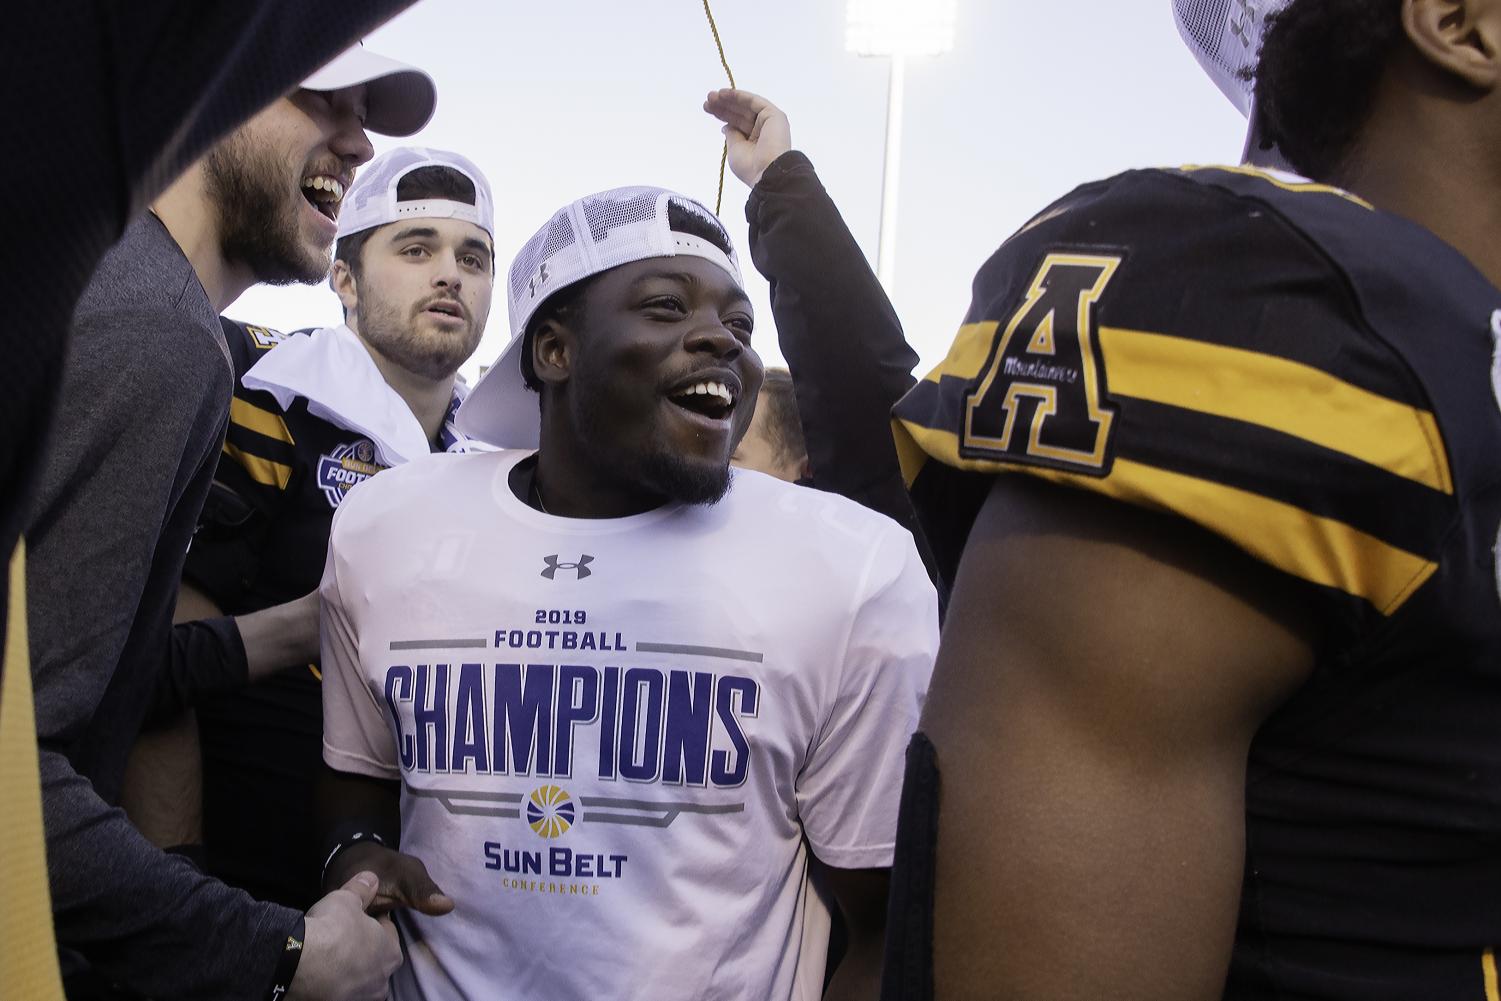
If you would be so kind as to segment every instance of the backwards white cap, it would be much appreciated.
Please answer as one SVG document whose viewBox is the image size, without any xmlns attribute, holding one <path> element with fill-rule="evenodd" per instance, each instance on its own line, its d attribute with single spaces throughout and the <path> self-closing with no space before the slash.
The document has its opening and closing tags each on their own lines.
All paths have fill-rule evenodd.
<svg viewBox="0 0 1501 1001">
<path fill-rule="evenodd" d="M 359 169 L 355 180 L 341 201 L 337 221 L 337 238 L 409 218 L 454 218 L 480 226 L 494 239 L 494 216 L 492 195 L 486 177 L 470 160 L 454 152 L 422 147 L 403 147 L 386 152 Z M 437 165 L 454 170 L 468 178 L 475 186 L 475 204 L 446 199 L 398 200 L 398 187 L 401 180 L 415 169 Z"/>
<path fill-rule="evenodd" d="M 436 106 L 436 87 L 432 78 L 424 71 L 370 51 L 357 43 L 304 80 L 300 86 L 309 90 L 332 91 L 363 84 L 368 86 L 366 128 L 370 131 L 395 137 L 409 136 L 421 130 L 432 117 Z"/>
<path fill-rule="evenodd" d="M 1259 57 L 1263 32 L 1268 18 L 1286 6 L 1290 0 L 1173 0 L 1174 15 L 1180 33 L 1205 71 L 1230 101 L 1245 115 L 1249 117 L 1253 100 L 1254 84 L 1251 78 Z"/>
<path fill-rule="evenodd" d="M 704 258 L 726 271 L 743 290 L 744 284 L 730 238 L 715 214 L 695 199 L 657 187 L 621 187 L 581 198 L 560 209 L 519 251 L 508 272 L 508 298 L 511 339 L 496 362 L 476 385 L 456 414 L 456 426 L 464 435 L 504 448 L 536 448 L 540 439 L 540 417 L 536 394 L 526 388 L 520 363 L 527 324 L 545 300 L 563 289 L 589 277 L 637 260 L 684 255 Z M 673 228 L 671 208 L 719 231 L 729 254 L 701 236 Z"/>
</svg>

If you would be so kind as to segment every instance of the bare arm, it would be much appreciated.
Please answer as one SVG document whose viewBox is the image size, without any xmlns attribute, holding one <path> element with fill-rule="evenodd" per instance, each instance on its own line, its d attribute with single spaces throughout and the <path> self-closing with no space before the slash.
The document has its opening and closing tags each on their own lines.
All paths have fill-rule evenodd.
<svg viewBox="0 0 1501 1001">
<path fill-rule="evenodd" d="M 156 846 L 163 848 L 200 843 L 202 839 L 202 771 L 196 714 L 189 710 L 159 728 L 142 732 L 132 749 L 121 791 L 121 806 L 138 829 Z M 173 617 L 174 624 L 197 619 L 214 618 L 222 614 L 212 601 L 184 582 L 180 589 Z"/>
<path fill-rule="evenodd" d="M 1224 543 L 1177 520 L 1019 477 L 999 477 L 975 525 L 961 565 L 922 726 L 936 748 L 941 785 L 936 858 L 933 959 L 935 995 L 948 1000 L 1001 997 L 1039 1001 L 1109 997 L 1123 1001 L 1210 1001 L 1221 996 L 1233 939 L 1242 876 L 1245 766 L 1250 741 L 1260 723 L 1306 676 L 1313 663 L 1311 631 L 1285 580 Z"/>
<path fill-rule="evenodd" d="M 874 1001 L 880 994 L 881 961 L 886 921 L 887 895 L 890 877 L 890 869 L 849 870 L 823 866 L 822 871 L 845 921 L 849 936 L 847 950 L 825 992 L 825 1001 Z"/>
</svg>

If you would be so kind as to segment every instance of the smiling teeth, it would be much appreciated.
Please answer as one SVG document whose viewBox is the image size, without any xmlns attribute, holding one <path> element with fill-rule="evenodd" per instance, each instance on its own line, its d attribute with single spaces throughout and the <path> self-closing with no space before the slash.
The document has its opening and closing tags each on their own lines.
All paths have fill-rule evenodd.
<svg viewBox="0 0 1501 1001">
<path fill-rule="evenodd" d="M 315 190 L 326 191 L 332 194 L 335 200 L 342 199 L 345 189 L 342 183 L 336 179 L 325 175 L 319 175 L 303 181 L 302 186 L 306 188 L 311 188 Z"/>
<path fill-rule="evenodd" d="M 709 395 L 717 397 L 728 406 L 733 406 L 734 400 L 733 395 L 727 386 L 721 382 L 700 382 L 678 394 L 682 396 L 695 395 Z"/>
</svg>

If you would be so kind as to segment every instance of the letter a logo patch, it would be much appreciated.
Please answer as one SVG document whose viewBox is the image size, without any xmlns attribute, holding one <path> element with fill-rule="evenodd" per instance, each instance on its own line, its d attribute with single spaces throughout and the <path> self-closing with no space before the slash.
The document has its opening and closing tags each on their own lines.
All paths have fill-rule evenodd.
<svg viewBox="0 0 1501 1001">
<path fill-rule="evenodd" d="M 588 565 L 595 559 L 592 555 L 584 554 L 575 562 L 561 562 L 558 553 L 544 557 L 545 568 L 541 572 L 541 576 L 550 580 L 555 579 L 558 571 L 574 571 L 577 579 L 583 579 L 592 575 Z"/>
</svg>

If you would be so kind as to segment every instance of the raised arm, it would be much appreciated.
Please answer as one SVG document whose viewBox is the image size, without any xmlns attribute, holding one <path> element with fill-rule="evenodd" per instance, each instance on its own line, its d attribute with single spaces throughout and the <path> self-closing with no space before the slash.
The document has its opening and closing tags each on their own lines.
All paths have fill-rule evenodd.
<svg viewBox="0 0 1501 1001">
<path fill-rule="evenodd" d="M 1313 662 L 1311 633 L 1284 577 L 1178 520 L 1043 483 L 1001 476 L 976 522 L 958 579 L 922 727 L 936 751 L 939 795 L 933 928 L 934 996 L 947 999 L 1003 997 L 1036 1001 L 1104 996 L 1155 1001 L 1210 1001 L 1221 997 L 1233 938 L 1242 876 L 1245 772 L 1248 746 L 1260 722 L 1303 681 Z"/>
<path fill-rule="evenodd" d="M 751 260 L 771 285 L 771 301 L 780 345 L 792 375 L 815 484 L 886 514 L 917 534 L 916 520 L 903 486 L 889 427 L 891 406 L 913 385 L 912 371 L 918 360 L 885 293 L 807 157 L 792 148 L 787 116 L 767 100 L 744 90 L 720 90 L 709 95 L 704 109 L 725 123 L 731 169 L 752 189 L 747 206 Z"/>
</svg>

